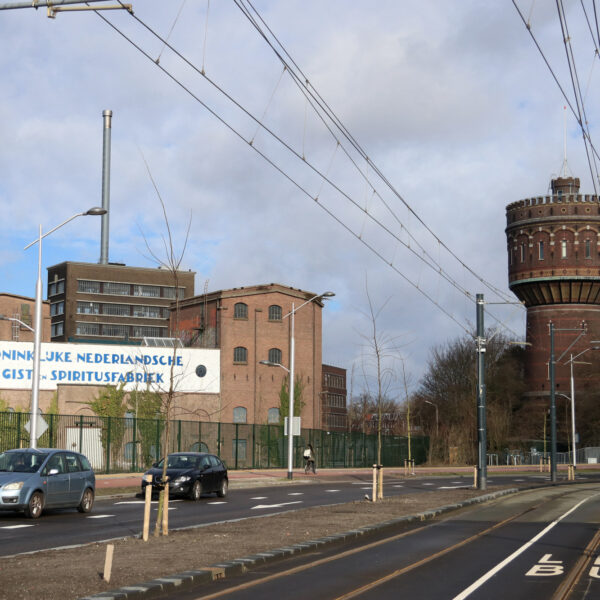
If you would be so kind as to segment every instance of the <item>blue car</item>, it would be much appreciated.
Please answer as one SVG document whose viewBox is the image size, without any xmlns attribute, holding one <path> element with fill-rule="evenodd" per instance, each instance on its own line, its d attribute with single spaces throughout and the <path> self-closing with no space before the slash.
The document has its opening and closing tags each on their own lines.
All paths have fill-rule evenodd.
<svg viewBox="0 0 600 600">
<path fill-rule="evenodd" d="M 87 458 L 76 452 L 54 449 L 29 449 L 10 450 L 0 453 L 0 510 L 23 511 L 28 518 L 39 518 L 45 508 L 76 508 L 84 514 L 92 510 L 95 494 L 95 476 Z"/>
</svg>

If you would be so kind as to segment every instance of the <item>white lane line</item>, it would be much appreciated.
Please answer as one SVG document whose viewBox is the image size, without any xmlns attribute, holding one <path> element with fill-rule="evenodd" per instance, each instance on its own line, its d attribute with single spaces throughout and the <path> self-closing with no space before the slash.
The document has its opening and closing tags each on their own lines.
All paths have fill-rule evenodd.
<svg viewBox="0 0 600 600">
<path fill-rule="evenodd" d="M 472 486 L 462 484 L 464 485 L 448 486 L 441 486 L 437 488 L 441 490 L 448 489 L 458 489 L 471 488 Z"/>
<path fill-rule="evenodd" d="M 338 489 L 329 489 L 327 490 L 323 490 L 326 492 L 331 493 L 335 493 L 341 491 Z"/>
<path fill-rule="evenodd" d="M 116 516 L 114 515 L 105 514 L 102 514 L 98 515 L 94 515 L 86 517 L 86 518 L 91 519 L 97 519 L 110 518 Z"/>
<path fill-rule="evenodd" d="M 26 524 L 19 524 L 21 525 L 4 526 L 0 528 L 3 529 L 16 529 L 23 528 L 32 527 L 35 525 L 31 524 L 32 525 Z"/>
<path fill-rule="evenodd" d="M 372 486 L 367 486 L 369 487 L 363 487 L 359 489 L 368 490 L 372 489 Z"/>
<path fill-rule="evenodd" d="M 253 507 L 251 507 L 251 510 L 258 509 L 273 508 L 277 508 L 288 505 L 303 503 L 303 501 L 291 501 L 293 502 L 288 502 L 276 504 L 268 505 L 257 505 Z"/>
<path fill-rule="evenodd" d="M 405 486 L 401 485 L 395 485 L 393 487 L 398 488 L 402 488 Z M 365 489 L 369 489 L 371 488 L 367 488 Z"/>
<path fill-rule="evenodd" d="M 252 500 L 262 500 L 268 498 L 264 496 L 259 496 L 261 497 L 255 497 L 249 498 Z"/>
<path fill-rule="evenodd" d="M 288 493 L 289 496 L 297 496 L 304 495 L 304 493 L 300 492 L 294 492 L 292 493 Z"/>
<path fill-rule="evenodd" d="M 595 494 L 582 500 L 550 524 L 530 540 L 509 556 L 490 570 L 462 592 L 452 600 L 463 600 L 480 587 L 497 573 L 540 539 L 549 531 L 557 525 L 561 521 L 573 512 L 589 499 L 598 496 L 599 494 Z"/>
<path fill-rule="evenodd" d="M 517 482 L 523 482 L 526 480 L 524 479 L 515 479 L 512 481 Z"/>
<path fill-rule="evenodd" d="M 207 505 L 216 505 L 224 504 L 228 503 L 225 501 L 213 501 L 211 502 L 207 502 Z"/>
<path fill-rule="evenodd" d="M 426 482 L 421 485 L 428 486 L 432 486 L 435 484 L 433 483 Z"/>
</svg>

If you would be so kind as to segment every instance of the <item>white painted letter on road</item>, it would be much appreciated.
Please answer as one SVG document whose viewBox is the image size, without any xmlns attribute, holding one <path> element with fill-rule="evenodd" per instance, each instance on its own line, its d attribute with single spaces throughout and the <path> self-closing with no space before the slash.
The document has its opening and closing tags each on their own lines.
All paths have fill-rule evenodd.
<svg viewBox="0 0 600 600">
<path fill-rule="evenodd" d="M 551 560 L 551 554 L 547 554 L 542 557 L 543 558 L 527 572 L 525 576 L 551 576 L 562 575 L 564 572 L 562 561 Z"/>
</svg>

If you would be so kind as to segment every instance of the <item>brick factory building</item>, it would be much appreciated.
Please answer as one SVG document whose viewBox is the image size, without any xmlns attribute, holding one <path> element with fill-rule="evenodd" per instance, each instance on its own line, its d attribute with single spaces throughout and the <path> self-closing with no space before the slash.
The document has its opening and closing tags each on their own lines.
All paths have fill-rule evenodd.
<svg viewBox="0 0 600 600">
<path fill-rule="evenodd" d="M 239 423 L 280 423 L 279 396 L 290 365 L 291 320 L 289 316 L 293 303 L 295 308 L 295 379 L 300 381 L 302 408 L 302 428 L 328 428 L 322 420 L 321 396 L 323 392 L 322 339 L 322 299 L 316 298 L 300 308 L 302 304 L 314 297 L 313 293 L 277 284 L 267 284 L 217 291 L 183 300 L 180 306 L 179 325 L 186 347 L 217 348 L 221 350 L 221 415 L 210 415 L 210 420 Z M 271 367 L 259 363 L 266 360 L 284 367 Z"/>
<path fill-rule="evenodd" d="M 18 295 L 6 293 L 0 293 L 0 316 L 5 318 L 0 319 L 0 340 L 6 341 L 27 342 L 32 342 L 34 337 L 33 332 L 24 325 L 33 328 L 33 324 L 35 311 L 35 299 Z M 50 306 L 48 301 L 42 302 L 42 341 L 50 341 Z"/>
<path fill-rule="evenodd" d="M 506 231 L 509 262 L 509 287 L 527 308 L 526 356 L 525 373 L 529 397 L 549 397 L 548 365 L 550 358 L 550 321 L 554 327 L 556 391 L 570 394 L 570 370 L 569 357 L 590 348 L 592 340 L 600 340 L 600 202 L 597 196 L 579 194 L 580 179 L 571 177 L 559 177 L 551 181 L 552 195 L 531 198 L 512 203 L 506 207 L 507 223 Z M 570 349 L 569 344 L 575 341 L 582 327 L 582 321 L 587 325 L 587 333 Z M 559 362 L 558 359 L 565 351 L 569 352 Z M 600 382 L 596 374 L 596 383 Z"/>
</svg>

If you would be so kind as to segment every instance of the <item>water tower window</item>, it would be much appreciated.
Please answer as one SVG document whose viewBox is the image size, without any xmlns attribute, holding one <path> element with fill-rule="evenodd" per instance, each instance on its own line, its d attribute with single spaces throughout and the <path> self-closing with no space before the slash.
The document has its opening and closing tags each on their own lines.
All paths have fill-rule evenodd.
<svg viewBox="0 0 600 600">
<path fill-rule="evenodd" d="M 584 243 L 585 253 L 585 257 L 586 259 L 590 259 L 591 257 L 591 241 L 590 239 L 586 239 Z"/>
<path fill-rule="evenodd" d="M 538 247 L 539 255 L 539 260 L 544 260 L 544 243 L 543 241 L 539 241 Z"/>
<path fill-rule="evenodd" d="M 562 259 L 566 259 L 567 257 L 567 241 L 563 239 L 562 241 L 561 239 L 561 257 Z"/>
</svg>

